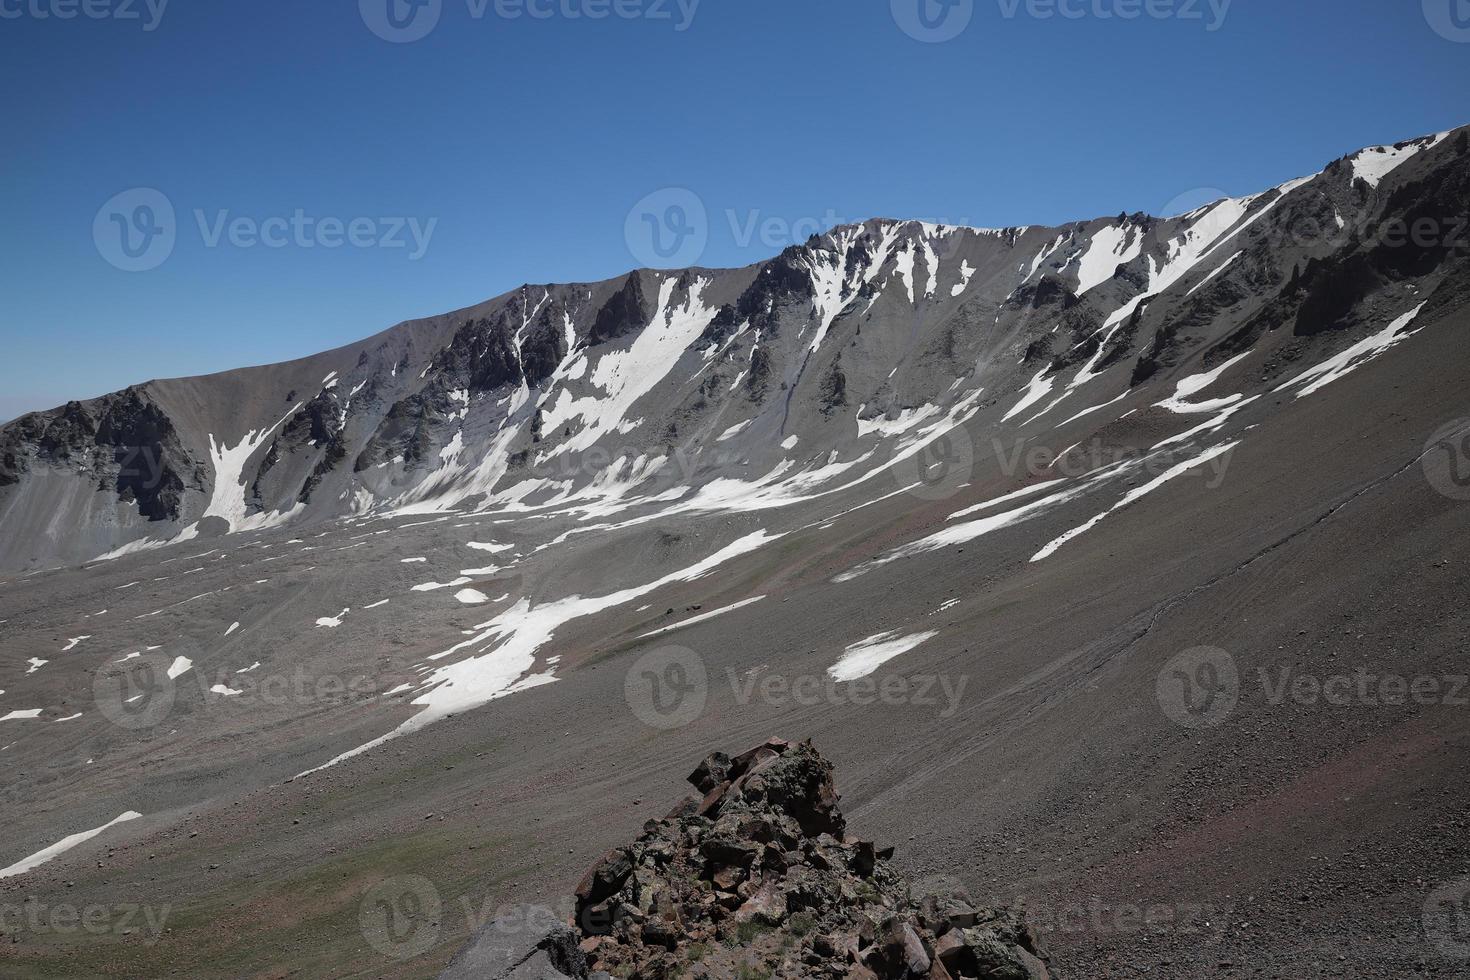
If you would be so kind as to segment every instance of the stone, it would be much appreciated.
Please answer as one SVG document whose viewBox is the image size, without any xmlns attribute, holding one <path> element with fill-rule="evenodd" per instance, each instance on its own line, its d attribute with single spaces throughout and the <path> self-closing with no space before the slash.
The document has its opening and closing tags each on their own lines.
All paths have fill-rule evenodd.
<svg viewBox="0 0 1470 980">
<path fill-rule="evenodd" d="M 755 922 L 772 926 L 778 925 L 786 918 L 786 902 L 780 890 L 774 884 L 768 882 L 756 890 L 735 913 L 735 921 L 740 922 Z"/>
<path fill-rule="evenodd" d="M 720 752 L 716 752 L 706 757 L 687 779 L 702 794 L 707 794 L 721 783 L 728 782 L 731 765 L 730 756 Z"/>
</svg>

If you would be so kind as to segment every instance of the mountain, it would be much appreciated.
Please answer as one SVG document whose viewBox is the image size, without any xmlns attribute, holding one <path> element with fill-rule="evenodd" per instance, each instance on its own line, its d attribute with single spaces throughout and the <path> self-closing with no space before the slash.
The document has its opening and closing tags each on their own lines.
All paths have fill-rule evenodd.
<svg viewBox="0 0 1470 980">
<path fill-rule="evenodd" d="M 1435 295 L 1464 251 L 1450 222 L 1464 187 L 1463 132 L 1364 150 L 1316 174 L 1248 198 L 1223 200 L 1175 218 L 1123 215 L 1065 226 L 983 230 L 883 220 L 836 228 L 761 264 L 734 270 L 637 271 L 607 283 L 524 286 L 473 308 L 397 326 L 360 343 L 290 363 L 148 384 L 16 420 L 0 430 L 0 569 L 24 570 L 92 560 L 193 538 L 374 513 L 559 507 L 599 512 L 682 490 L 681 508 L 739 508 L 709 492 L 709 483 L 730 478 L 779 496 L 789 467 L 803 486 L 823 482 L 812 461 L 831 453 L 866 460 L 834 465 L 829 478 L 871 472 L 922 436 L 965 420 L 997 425 L 1068 416 L 1141 390 L 1166 389 L 1170 370 L 1192 361 L 1205 370 L 1253 348 L 1268 367 L 1250 388 L 1259 395 L 1297 366 L 1320 362 L 1424 299 L 1430 316 L 1454 305 L 1454 285 Z M 1438 239 L 1419 248 L 1408 231 L 1418 219 L 1439 222 Z M 999 404 L 1023 392 L 1021 411 Z"/>
<path fill-rule="evenodd" d="M 580 872 L 666 812 L 667 773 L 719 745 L 752 744 L 772 732 L 819 745 L 835 767 L 852 836 L 897 843 L 892 870 L 925 891 L 1024 906 L 1053 976 L 1458 976 L 1465 969 L 1470 720 L 1465 682 L 1470 302 L 1470 129 L 1352 153 L 1310 177 L 1175 216 L 1119 215 L 1059 227 L 980 230 L 882 219 L 840 227 L 747 269 L 640 270 L 610 282 L 524 287 L 467 310 L 406 324 L 298 362 L 149 384 L 15 420 L 0 430 L 0 762 L 9 832 L 0 854 L 0 912 L 13 902 L 148 912 L 99 935 L 0 928 L 0 975 L 427 976 L 502 909 L 574 893 Z"/>
</svg>

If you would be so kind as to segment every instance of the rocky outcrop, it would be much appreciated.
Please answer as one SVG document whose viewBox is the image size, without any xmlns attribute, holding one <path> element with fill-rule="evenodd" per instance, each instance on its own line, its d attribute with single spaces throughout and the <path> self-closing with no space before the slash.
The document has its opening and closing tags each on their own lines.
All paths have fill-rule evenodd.
<svg viewBox="0 0 1470 980">
<path fill-rule="evenodd" d="M 645 298 L 640 273 L 634 272 L 629 275 L 624 284 L 604 305 L 598 312 L 589 334 L 589 343 L 601 344 L 638 330 L 646 324 L 653 311 Z"/>
<path fill-rule="evenodd" d="M 140 515 L 150 521 L 177 520 L 186 489 L 202 490 L 204 475 L 199 463 L 190 456 L 171 420 L 140 388 L 134 387 L 85 403 L 73 401 L 52 412 L 29 414 L 0 429 L 0 486 L 17 484 L 34 462 L 49 466 L 74 468 L 95 478 L 97 489 L 111 489 L 120 501 L 136 504 Z"/>
<path fill-rule="evenodd" d="M 848 834 L 830 766 L 811 744 L 772 739 L 734 757 L 715 752 L 688 777 L 696 790 L 663 819 L 649 822 L 635 842 L 608 852 L 589 869 L 576 890 L 574 923 L 544 921 L 535 928 L 522 909 L 486 926 L 441 977 L 462 980 L 473 978 L 534 977 L 549 980 L 619 977 L 633 980 L 853 978 L 857 980 L 1045 980 L 1050 976 L 1034 936 L 1018 912 L 985 908 L 963 892 L 918 895 L 890 863 L 893 851 Z"/>
</svg>

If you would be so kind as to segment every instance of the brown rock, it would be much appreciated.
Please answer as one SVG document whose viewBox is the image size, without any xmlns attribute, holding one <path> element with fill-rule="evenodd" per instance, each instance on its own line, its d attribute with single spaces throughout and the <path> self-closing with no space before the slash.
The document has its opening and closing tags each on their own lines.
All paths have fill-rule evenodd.
<svg viewBox="0 0 1470 980">
<path fill-rule="evenodd" d="M 630 854 L 624 849 L 616 848 L 607 852 L 588 870 L 579 883 L 575 893 L 580 905 L 598 902 L 618 891 L 631 873 L 634 867 Z"/>
<path fill-rule="evenodd" d="M 935 943 L 935 959 L 942 962 L 952 972 L 962 972 L 965 966 L 973 963 L 973 957 L 961 934 L 955 931 L 951 931 L 938 938 Z"/>
<path fill-rule="evenodd" d="M 722 801 L 732 785 L 727 781 L 719 784 L 708 791 L 696 808 L 696 815 L 704 817 L 710 817 L 716 814 Z"/>
<path fill-rule="evenodd" d="M 1015 950 L 1018 957 L 1028 972 L 1028 980 L 1050 980 L 1050 975 L 1045 963 L 1024 949 L 1017 946 Z"/>
<path fill-rule="evenodd" d="M 726 892 L 734 892 L 746 877 L 746 870 L 736 865 L 719 868 L 712 876 L 712 881 L 716 888 Z"/>
<path fill-rule="evenodd" d="M 776 927 L 785 919 L 786 907 L 784 897 L 774 883 L 766 883 L 754 892 L 734 915 L 737 922 L 755 922 Z"/>
<path fill-rule="evenodd" d="M 778 756 L 784 754 L 790 746 L 789 741 L 779 738 L 770 738 L 765 742 L 742 753 L 731 760 L 731 770 L 736 776 L 745 774 L 750 768 L 753 761 L 759 756 L 765 754 L 769 756 Z"/>
<path fill-rule="evenodd" d="M 921 939 L 910 923 L 898 916 L 891 916 L 879 927 L 876 941 L 863 958 L 865 965 L 884 976 L 909 977 L 923 977 L 930 971 L 932 960 Z"/>
<path fill-rule="evenodd" d="M 703 794 L 707 794 L 717 786 L 730 781 L 731 760 L 729 756 L 719 751 L 707 756 L 687 779 Z"/>
</svg>

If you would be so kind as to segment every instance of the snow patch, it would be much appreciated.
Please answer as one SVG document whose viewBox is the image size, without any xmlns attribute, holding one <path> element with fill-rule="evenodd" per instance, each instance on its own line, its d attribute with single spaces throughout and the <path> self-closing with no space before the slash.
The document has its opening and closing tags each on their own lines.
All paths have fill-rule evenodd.
<svg viewBox="0 0 1470 980">
<path fill-rule="evenodd" d="M 100 827 L 68 836 L 60 841 L 5 868 L 0 870 L 0 878 L 10 877 L 24 873 L 97 836 L 115 825 L 140 818 L 143 814 L 133 811 L 127 811 Z"/>
<path fill-rule="evenodd" d="M 1382 331 L 1363 340 L 1308 370 L 1275 389 L 1276 393 L 1300 385 L 1306 385 L 1295 397 L 1301 398 L 1311 394 L 1349 374 L 1370 361 L 1375 359 L 1411 335 L 1402 332 L 1415 321 L 1426 304 L 1422 304 L 1401 316 Z"/>
<path fill-rule="evenodd" d="M 344 609 L 334 617 L 324 617 L 318 618 L 315 622 L 316 628 L 336 628 L 341 626 L 344 618 L 350 611 L 350 607 Z"/>
<path fill-rule="evenodd" d="M 869 675 L 884 663 L 911 650 L 938 635 L 938 631 L 929 631 L 900 636 L 900 631 L 890 631 L 871 636 L 848 647 L 839 659 L 827 672 L 835 681 L 842 682 L 855 680 Z"/>
<path fill-rule="evenodd" d="M 706 621 L 761 601 L 766 597 L 763 595 L 750 598 L 701 614 L 675 624 L 640 635 L 637 639 L 644 639 L 664 634 Z"/>
</svg>

